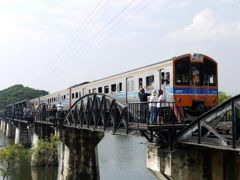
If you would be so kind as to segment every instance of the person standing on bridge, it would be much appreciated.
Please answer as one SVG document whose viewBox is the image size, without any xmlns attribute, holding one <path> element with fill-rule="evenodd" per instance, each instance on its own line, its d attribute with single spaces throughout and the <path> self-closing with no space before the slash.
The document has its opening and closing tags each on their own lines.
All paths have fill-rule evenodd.
<svg viewBox="0 0 240 180">
<path fill-rule="evenodd" d="M 148 96 L 150 96 L 150 94 L 149 93 L 145 93 L 145 92 L 144 88 L 140 87 L 138 95 L 139 97 L 140 103 L 141 101 L 140 108 L 140 119 L 142 123 L 146 123 L 146 122 L 148 118 L 148 104 L 147 106 L 148 100 Z"/>
<path fill-rule="evenodd" d="M 158 99 L 157 94 L 158 94 L 156 90 L 153 90 L 151 93 L 149 100 L 149 107 L 150 111 L 149 124 L 156 124 L 157 120 L 157 105 Z"/>
<path fill-rule="evenodd" d="M 164 102 L 163 97 L 163 90 L 161 89 L 159 89 L 158 99 L 157 108 L 158 116 L 159 120 L 158 121 L 161 125 L 163 123 L 163 119 L 162 114 L 163 116 L 162 109 L 162 103 Z"/>
</svg>

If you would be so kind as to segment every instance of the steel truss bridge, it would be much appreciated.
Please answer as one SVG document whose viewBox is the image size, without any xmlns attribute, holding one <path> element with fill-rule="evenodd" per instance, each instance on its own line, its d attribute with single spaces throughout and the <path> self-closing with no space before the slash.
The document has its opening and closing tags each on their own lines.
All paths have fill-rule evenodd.
<svg viewBox="0 0 240 180">
<path fill-rule="evenodd" d="M 139 132 L 151 142 L 155 142 L 161 146 L 167 146 L 172 148 L 177 144 L 184 144 L 219 149 L 240 151 L 240 94 L 230 99 L 218 106 L 203 114 L 190 123 L 185 122 L 183 115 L 173 102 L 160 102 L 160 114 L 158 117 L 158 123 L 149 125 L 146 120 L 148 117 L 148 103 L 130 103 L 126 106 L 122 104 L 115 99 L 104 94 L 94 93 L 83 96 L 77 100 L 67 112 L 59 112 L 55 109 L 48 110 L 47 105 L 43 103 L 39 105 L 37 109 L 28 117 L 24 117 L 22 109 L 28 105 L 28 101 L 22 101 L 7 106 L 1 120 L 4 121 L 21 122 L 26 124 L 29 126 L 36 124 L 42 124 L 64 128 L 87 129 L 93 131 L 111 131 L 114 133 L 130 133 Z"/>
</svg>

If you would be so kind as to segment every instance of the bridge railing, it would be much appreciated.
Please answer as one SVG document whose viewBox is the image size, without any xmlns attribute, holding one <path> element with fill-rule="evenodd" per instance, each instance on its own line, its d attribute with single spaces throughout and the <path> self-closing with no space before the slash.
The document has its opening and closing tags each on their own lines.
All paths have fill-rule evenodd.
<svg viewBox="0 0 240 180">
<path fill-rule="evenodd" d="M 194 121 L 184 128 L 177 136 L 177 142 L 211 146 L 220 147 L 227 149 L 233 149 L 240 148 L 240 95 L 237 95 L 214 108 L 200 116 Z"/>
<path fill-rule="evenodd" d="M 169 124 L 184 123 L 183 113 L 181 112 L 180 108 L 176 106 L 174 102 L 154 102 L 152 103 L 157 103 L 159 107 L 157 109 L 157 120 L 156 124 Z M 128 105 L 128 109 L 129 123 L 144 123 L 148 124 L 149 122 L 150 112 L 149 103 L 147 102 L 130 102 Z"/>
</svg>

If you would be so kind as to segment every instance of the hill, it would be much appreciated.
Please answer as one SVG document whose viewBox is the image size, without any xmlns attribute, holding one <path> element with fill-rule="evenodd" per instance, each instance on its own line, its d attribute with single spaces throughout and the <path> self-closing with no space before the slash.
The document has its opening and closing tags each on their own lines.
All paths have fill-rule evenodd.
<svg viewBox="0 0 240 180">
<path fill-rule="evenodd" d="M 19 101 L 26 99 L 31 99 L 44 95 L 48 94 L 48 92 L 43 90 L 37 90 L 32 88 L 26 87 L 25 87 L 22 85 L 15 85 L 0 91 L 0 109 L 3 109 L 6 105 Z"/>
</svg>

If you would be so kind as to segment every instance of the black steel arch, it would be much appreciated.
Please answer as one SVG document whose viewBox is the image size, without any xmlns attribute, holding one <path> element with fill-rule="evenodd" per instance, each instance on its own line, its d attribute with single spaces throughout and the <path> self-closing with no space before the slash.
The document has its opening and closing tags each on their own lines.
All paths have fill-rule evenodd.
<svg viewBox="0 0 240 180">
<path fill-rule="evenodd" d="M 115 133 L 121 128 L 127 131 L 128 127 L 128 118 L 127 107 L 122 104 L 112 97 L 105 94 L 97 93 L 91 93 L 84 96 L 79 99 L 70 107 L 68 112 L 66 116 L 63 121 L 62 126 L 83 129 L 88 129 L 106 131 L 104 130 L 111 129 Z"/>
</svg>

